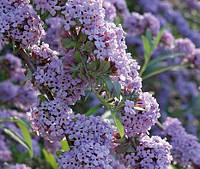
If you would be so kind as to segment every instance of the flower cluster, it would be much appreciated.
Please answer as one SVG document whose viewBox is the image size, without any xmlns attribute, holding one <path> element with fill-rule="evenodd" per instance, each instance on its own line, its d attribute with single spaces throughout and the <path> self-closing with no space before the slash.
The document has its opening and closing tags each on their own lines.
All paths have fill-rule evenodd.
<svg viewBox="0 0 200 169">
<path fill-rule="evenodd" d="M 54 16 L 56 14 L 56 10 L 57 11 L 61 10 L 61 8 L 58 3 L 58 0 L 44 0 L 46 1 L 42 0 L 33 0 L 33 2 L 36 6 L 36 10 L 41 10 L 41 14 L 44 14 L 44 12 L 48 11 L 50 14 Z"/>
<path fill-rule="evenodd" d="M 164 123 L 163 124 L 164 129 L 163 134 L 170 139 L 168 139 L 169 141 L 172 146 L 171 152 L 173 157 L 173 161 L 183 166 L 184 167 L 190 167 L 194 164 L 198 166 L 200 165 L 200 145 L 198 142 L 198 138 L 192 135 L 186 133 L 185 129 L 182 127 L 181 122 L 177 119 L 168 117 Z"/>
<path fill-rule="evenodd" d="M 70 115 L 72 112 L 72 110 L 64 105 L 64 103 L 58 101 L 58 100 L 54 100 L 52 101 L 48 101 L 50 102 L 45 101 L 41 103 L 38 103 L 38 105 L 34 107 L 34 108 L 31 112 L 31 119 L 33 126 L 34 130 L 38 131 L 40 135 L 52 141 L 58 140 L 62 140 L 65 136 L 65 133 L 63 127 L 69 123 L 69 119 Z"/>
<path fill-rule="evenodd" d="M 8 168 L 11 169 L 32 169 L 24 164 L 15 164 L 17 165 L 12 165 Z"/>
<path fill-rule="evenodd" d="M 59 169 L 78 168 L 113 168 L 113 160 L 111 156 L 112 143 L 116 146 L 113 153 L 120 157 L 120 162 L 129 168 L 158 168 L 167 169 L 172 159 L 170 152 L 171 146 L 164 140 L 157 136 L 149 137 L 148 132 L 156 122 L 160 116 L 158 103 L 150 93 L 142 92 L 142 84 L 138 71 L 140 67 L 136 61 L 132 58 L 131 54 L 126 52 L 125 35 L 121 25 L 116 26 L 112 21 L 119 12 L 124 20 L 124 24 L 129 35 L 139 36 L 149 29 L 154 37 L 158 34 L 160 27 L 160 22 L 156 17 L 149 13 L 142 15 L 135 13 L 130 14 L 123 0 L 119 1 L 113 0 L 68 0 L 64 5 L 65 1 L 51 0 L 34 0 L 34 6 L 42 16 L 47 11 L 52 15 L 57 17 L 47 19 L 46 23 L 50 25 L 43 43 L 38 43 L 44 34 L 41 21 L 27 1 L 12 0 L 0 3 L 1 13 L 6 17 L 5 21 L 1 18 L 0 22 L 9 26 L 2 29 L 1 36 L 7 41 L 20 43 L 20 47 L 29 50 L 24 50 L 27 55 L 33 69 L 31 82 L 41 91 L 38 101 L 32 108 L 30 114 L 30 120 L 35 131 L 44 138 L 53 142 L 65 140 L 69 143 L 70 150 L 65 152 L 58 157 Z M 113 128 L 99 117 L 82 115 L 73 113 L 71 108 L 85 95 L 84 91 L 86 88 L 93 91 L 104 106 L 112 111 L 115 121 L 120 119 L 124 127 L 125 135 L 120 139 L 118 138 L 113 140 Z M 0 91 L 3 99 L 12 100 L 16 98 L 17 105 L 26 105 L 26 98 L 30 99 L 27 89 L 20 86 L 16 86 L 8 81 L 0 83 L 4 90 Z M 96 71 L 103 63 L 107 64 L 109 71 L 102 75 L 111 81 L 113 85 L 118 85 L 119 91 L 117 98 L 112 95 L 116 86 L 110 90 L 106 80 L 96 75 Z M 185 44 L 186 48 L 180 48 L 185 45 L 180 40 L 175 42 L 175 48 L 176 52 L 183 52 L 189 55 L 197 61 L 197 56 L 192 53 L 188 52 L 187 43 Z M 172 47 L 174 39 L 169 31 L 165 31 L 161 39 L 161 44 Z M 18 90 L 22 93 L 23 97 L 18 98 Z M 3 5 L 10 6 L 10 8 L 3 9 Z M 19 16 L 21 18 L 16 17 L 14 22 L 13 15 Z M 17 65 L 22 66 L 16 61 L 12 61 Z M 9 95 L 9 90 L 13 92 Z M 15 35 L 10 33 L 14 31 Z M 97 94 L 94 92 L 98 89 Z M 15 75 L 15 79 L 19 79 Z M 128 16 L 126 20 L 125 15 Z"/>
<path fill-rule="evenodd" d="M 136 147 L 135 151 L 127 153 L 121 154 L 119 158 L 122 163 L 125 164 L 126 167 L 131 168 L 140 168 L 147 169 L 151 168 L 158 169 L 167 169 L 171 162 L 172 158 L 172 157 L 170 154 L 171 145 L 169 143 L 157 136 L 152 136 L 151 138 L 148 136 L 144 136 L 146 137 L 139 138 L 138 146 Z"/>
<path fill-rule="evenodd" d="M 25 71 L 22 67 L 22 65 L 21 60 L 12 54 L 6 54 L 5 56 L 1 56 L 0 59 L 0 66 L 1 70 L 0 71 L 2 76 L 2 80 L 0 83 L 0 102 L 4 103 L 4 104 L 13 102 L 14 105 L 23 109 L 28 109 L 36 100 L 35 90 L 34 92 L 32 86 L 28 81 L 25 85 L 21 85 L 25 80 L 26 78 L 24 73 Z"/>
<path fill-rule="evenodd" d="M 195 49 L 195 45 L 190 41 L 192 40 L 190 40 L 186 38 L 187 39 L 177 39 L 175 42 L 174 50 L 176 53 L 180 53 L 183 54 L 182 59 L 183 61 L 187 59 L 190 59 L 193 54 L 193 53 Z"/>
<path fill-rule="evenodd" d="M 6 161 L 10 161 L 12 159 L 11 154 L 11 153 L 7 144 L 5 141 L 5 137 L 2 135 L 0 135 L 0 162 L 1 160 Z"/>
<path fill-rule="evenodd" d="M 70 55 L 67 55 L 61 59 L 60 59 L 55 55 L 54 55 L 52 50 L 51 52 L 53 53 L 46 55 L 47 50 L 49 52 L 47 46 L 42 46 L 39 51 L 33 51 L 34 55 L 38 53 L 37 57 L 44 56 L 42 57 L 46 57 L 43 54 L 44 52 L 46 56 L 50 56 L 51 61 L 43 66 L 39 66 L 38 65 L 37 70 L 34 74 L 34 83 L 40 86 L 43 85 L 48 87 L 55 96 L 56 99 L 59 99 L 69 105 L 72 105 L 83 96 L 84 96 L 84 89 L 87 83 L 78 77 L 73 78 L 72 75 L 73 72 L 70 71 L 70 66 L 69 68 L 70 62 Z M 71 59 L 72 61 L 71 65 L 72 63 L 73 65 L 73 60 Z M 44 47 L 46 48 L 44 51 Z"/>
<path fill-rule="evenodd" d="M 180 34 L 189 38 L 198 46 L 200 46 L 200 34 L 194 30 L 191 29 L 187 21 L 182 15 L 179 11 L 173 10 L 173 9 L 172 5 L 168 2 L 164 1 L 165 2 L 158 0 L 154 0 L 151 2 L 147 0 L 141 0 L 137 3 L 142 7 L 143 11 L 148 12 L 150 12 L 157 17 L 161 21 L 162 25 L 165 25 L 169 23 L 173 24 L 180 33 Z"/>
<path fill-rule="evenodd" d="M 59 157 L 58 161 L 60 165 L 60 169 L 77 168 L 88 168 L 90 169 L 95 168 L 99 168 L 112 169 L 111 163 L 112 165 L 112 159 L 108 148 L 105 146 L 100 145 L 98 142 L 93 142 L 89 141 L 87 144 L 83 144 L 78 148 L 74 148 L 71 150 L 66 152 L 62 155 Z"/>
<path fill-rule="evenodd" d="M 0 21 L 0 29 L 1 29 L 0 33 L 0 37 L 1 41 L 0 42 L 2 45 L 6 44 L 11 41 L 11 42 L 14 41 L 18 42 L 27 47 L 28 46 L 35 44 L 39 43 L 38 42 L 44 34 L 43 23 L 40 19 L 36 14 L 36 13 L 33 9 L 29 4 L 29 0 L 20 1 L 16 0 L 12 1 L 6 0 L 0 2 L 0 16 L 1 14 Z"/>
<path fill-rule="evenodd" d="M 141 94 L 135 103 L 132 101 L 127 100 L 125 104 L 124 110 L 121 114 L 121 117 L 122 123 L 125 129 L 126 133 L 129 137 L 132 137 L 138 134 L 146 133 L 156 122 L 160 116 L 159 108 L 158 104 L 151 94 L 150 94 L 146 92 Z M 139 111 L 138 109 L 139 107 Z"/>
<path fill-rule="evenodd" d="M 124 25 L 127 30 L 127 33 L 130 35 L 140 35 L 144 33 L 145 31 L 145 30 L 149 29 L 154 36 L 157 35 L 160 29 L 160 23 L 158 19 L 153 15 L 150 13 L 144 13 L 144 15 L 140 15 L 139 13 L 133 12 L 124 20 Z"/>
<path fill-rule="evenodd" d="M 117 16 L 117 12 L 115 7 L 113 3 L 112 3 L 108 0 L 104 0 L 103 3 L 103 7 L 105 10 L 105 20 L 109 21 L 113 21 Z"/>
<path fill-rule="evenodd" d="M 101 1 L 80 1 L 82 2 L 74 1 L 67 2 L 65 11 L 63 13 L 65 16 L 65 22 L 66 20 L 65 29 L 69 30 L 71 25 L 72 26 L 76 25 L 76 20 L 78 20 L 82 27 L 81 31 L 88 36 L 89 41 L 94 41 L 95 48 L 94 53 L 98 59 L 107 60 L 113 62 L 115 66 L 116 70 L 116 77 L 124 88 L 134 91 L 141 89 L 141 79 L 139 78 L 137 70 L 139 69 L 139 67 L 135 60 L 132 59 L 131 55 L 126 53 L 126 47 L 124 38 L 124 34 L 123 30 L 121 26 L 118 27 L 113 23 L 106 22 L 104 19 L 104 12 Z M 88 3 L 90 7 L 88 11 Z M 74 9 L 76 10 L 71 10 Z"/>
</svg>

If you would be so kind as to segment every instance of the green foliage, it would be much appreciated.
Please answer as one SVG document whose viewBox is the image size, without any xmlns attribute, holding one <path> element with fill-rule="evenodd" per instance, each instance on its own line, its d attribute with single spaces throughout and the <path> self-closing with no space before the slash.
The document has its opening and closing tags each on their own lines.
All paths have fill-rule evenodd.
<svg viewBox="0 0 200 169">
<path fill-rule="evenodd" d="M 120 99 L 121 90 L 121 86 L 117 81 L 113 80 L 109 77 L 106 77 L 104 78 L 105 86 L 107 90 L 110 95 L 110 97 L 118 97 L 116 98 Z"/>
<path fill-rule="evenodd" d="M 166 26 L 162 28 L 161 29 L 160 31 L 155 38 L 152 49 L 152 52 L 155 50 L 159 43 L 161 39 L 162 35 L 164 31 L 168 26 Z"/>
<path fill-rule="evenodd" d="M 88 41 L 80 47 L 80 49 L 81 51 L 91 53 L 95 48 L 94 43 L 90 41 Z"/>
<path fill-rule="evenodd" d="M 170 54 L 159 56 L 159 57 L 152 60 L 148 63 L 147 69 L 154 65 L 161 63 L 160 62 L 169 58 L 173 58 L 178 56 L 182 56 L 181 55 L 180 53 L 170 53 Z"/>
<path fill-rule="evenodd" d="M 63 47 L 69 49 L 67 48 L 72 48 L 77 46 L 77 43 L 74 41 L 70 39 L 62 39 L 61 42 L 63 46 Z"/>
<path fill-rule="evenodd" d="M 80 63 L 81 63 L 81 56 L 79 51 L 75 51 L 74 57 L 77 62 Z"/>
<path fill-rule="evenodd" d="M 48 100 L 44 95 L 40 94 L 39 96 L 38 94 L 38 98 L 39 98 L 41 103 L 45 101 L 49 101 Z"/>
<path fill-rule="evenodd" d="M 29 153 L 28 152 L 24 152 L 22 153 L 17 150 L 16 145 L 12 144 L 14 145 L 11 145 L 10 149 L 12 153 L 12 157 L 15 163 L 22 164 L 20 163 L 25 163 L 25 160 L 29 157 Z"/>
<path fill-rule="evenodd" d="M 113 118 L 119 133 L 121 138 L 125 137 L 124 136 L 124 129 L 123 124 L 122 124 L 120 119 L 117 113 L 116 112 L 112 112 L 112 116 Z"/>
<path fill-rule="evenodd" d="M 5 133 L 11 137 L 16 141 L 26 148 L 27 150 L 31 151 L 31 148 L 28 144 L 22 137 L 23 136 L 21 136 L 16 132 L 9 128 L 5 126 L 1 125 L 0 127 Z"/>
<path fill-rule="evenodd" d="M 162 36 L 163 33 L 166 27 L 163 27 L 154 39 L 153 41 L 153 39 L 150 31 L 148 30 L 146 31 L 146 35 L 144 36 L 143 34 L 142 37 L 143 44 L 144 50 L 144 63 L 140 72 L 140 76 L 142 76 L 142 75 L 145 71 L 147 67 L 152 54 L 158 45 Z"/>
<path fill-rule="evenodd" d="M 69 145 L 67 140 L 62 140 L 61 142 L 61 146 L 64 151 L 69 151 L 70 149 Z"/>
<path fill-rule="evenodd" d="M 102 104 L 99 104 L 89 109 L 85 114 L 87 116 L 89 116 L 93 114 L 98 110 L 101 108 L 102 108 Z"/>
<path fill-rule="evenodd" d="M 24 139 L 25 142 L 29 145 L 30 149 L 28 150 L 29 152 L 30 157 L 32 158 L 33 156 L 33 148 L 31 138 L 29 131 L 23 121 L 18 121 L 17 124 L 21 131 L 23 135 Z"/>
<path fill-rule="evenodd" d="M 23 137 L 16 132 L 11 129 L 6 127 L 2 125 L 1 127 L 0 125 L 0 128 L 2 128 L 4 132 L 10 136 L 16 141 L 18 142 L 27 149 L 31 158 L 33 157 L 33 150 L 31 138 L 28 128 L 30 127 L 21 119 L 16 117 L 12 117 L 10 118 L 2 118 L 1 117 L 0 122 L 4 122 L 6 121 L 15 122 L 17 124 L 20 129 L 22 133 Z"/>
<path fill-rule="evenodd" d="M 54 156 L 50 153 L 48 153 L 44 148 L 42 151 L 44 155 L 46 161 L 51 165 L 53 169 L 58 169 L 58 164 L 57 164 Z"/>
<path fill-rule="evenodd" d="M 147 79 L 151 77 L 159 74 L 169 70 L 175 70 L 180 69 L 180 68 L 189 66 L 189 64 L 182 64 L 184 65 L 179 65 L 164 67 L 159 67 L 154 70 L 148 74 L 143 76 L 143 80 Z"/>
</svg>

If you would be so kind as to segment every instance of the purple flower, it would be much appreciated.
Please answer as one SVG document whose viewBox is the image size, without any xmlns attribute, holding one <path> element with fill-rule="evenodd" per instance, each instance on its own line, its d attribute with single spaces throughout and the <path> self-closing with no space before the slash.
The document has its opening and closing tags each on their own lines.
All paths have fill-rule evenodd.
<svg viewBox="0 0 200 169">
<path fill-rule="evenodd" d="M 11 158 L 11 153 L 4 137 L 0 131 L 0 160 L 3 161 L 11 161 L 12 157 Z"/>
<path fill-rule="evenodd" d="M 121 117 L 122 123 L 124 127 L 126 135 L 129 137 L 135 136 L 136 134 L 140 134 L 145 133 L 154 125 L 160 116 L 160 114 L 158 104 L 155 99 L 155 98 L 151 97 L 153 96 L 149 93 L 145 92 L 146 93 L 141 93 L 138 99 L 135 103 L 132 101 L 127 100 L 125 103 L 124 111 L 122 112 L 121 113 Z"/>
<path fill-rule="evenodd" d="M 17 165 L 12 165 L 8 168 L 11 169 L 32 169 L 24 164 L 15 164 Z"/>
<path fill-rule="evenodd" d="M 90 116 L 88 117 L 84 115 L 77 114 L 77 115 L 72 116 L 70 120 L 67 125 L 64 126 L 65 130 L 65 133 L 68 137 L 68 139 L 74 141 L 74 146 L 79 146 L 83 143 L 86 143 L 91 140 L 95 140 L 98 144 L 108 146 L 106 147 L 110 147 L 110 146 L 112 139 L 113 130 L 111 126 L 107 123 L 105 122 L 99 117 Z"/>
<path fill-rule="evenodd" d="M 38 103 L 38 105 L 34 106 L 31 112 L 29 114 L 31 122 L 32 120 L 32 125 L 35 131 L 40 132 L 38 133 L 46 139 L 47 139 L 51 141 L 62 140 L 65 136 L 63 126 L 68 125 L 70 117 L 71 113 L 72 115 L 72 110 L 63 103 L 58 100 L 54 100 L 47 102 L 48 101 L 41 102 L 43 103 Z"/>
<path fill-rule="evenodd" d="M 0 40 L 3 45 L 4 44 L 8 43 L 10 40 L 14 40 L 21 43 L 25 46 L 27 47 L 34 44 L 37 44 L 41 38 L 44 34 L 43 23 L 37 15 L 36 13 L 30 5 L 28 0 L 23 1 L 13 0 L 11 3 L 9 0 L 5 0 L 0 3 L 0 15 L 1 13 L 0 22 L 0 30 L 1 28 L 0 37 L 4 38 Z"/>
<path fill-rule="evenodd" d="M 8 81 L 4 81 L 0 83 L 0 101 L 2 102 L 6 102 L 10 101 L 16 97 L 19 87 L 15 85 Z"/>
<path fill-rule="evenodd" d="M 112 169 L 111 163 L 112 165 L 112 160 L 109 149 L 105 146 L 103 146 L 98 143 L 90 141 L 81 145 L 81 146 L 77 148 L 73 148 L 72 150 L 66 152 L 62 155 L 60 156 L 58 160 L 59 166 L 60 169 L 77 168 L 82 168 L 107 169 Z"/>
<path fill-rule="evenodd" d="M 164 123 L 163 124 L 164 129 L 163 134 L 168 138 L 169 142 L 172 146 L 171 152 L 172 154 L 174 163 L 176 164 L 176 163 L 184 167 L 190 167 L 194 164 L 198 166 L 200 166 L 200 144 L 197 137 L 190 134 L 187 134 L 185 130 L 182 126 L 180 121 L 177 119 L 168 117 Z"/>
<path fill-rule="evenodd" d="M 172 158 L 172 157 L 170 153 L 171 146 L 169 143 L 157 136 L 153 136 L 150 138 L 149 136 L 146 136 L 139 138 L 138 141 L 139 142 L 136 148 L 135 152 L 117 154 L 119 155 L 120 162 L 129 168 L 139 168 L 148 169 L 152 168 L 157 169 L 168 169 L 168 168 L 170 165 Z"/>
</svg>

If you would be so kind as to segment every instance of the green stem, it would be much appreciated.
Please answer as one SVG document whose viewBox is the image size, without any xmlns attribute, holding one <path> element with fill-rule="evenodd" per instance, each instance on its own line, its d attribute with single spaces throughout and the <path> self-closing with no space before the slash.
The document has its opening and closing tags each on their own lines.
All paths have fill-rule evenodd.
<svg viewBox="0 0 200 169">
<path fill-rule="evenodd" d="M 96 96 L 101 103 L 106 109 L 111 111 L 111 114 L 115 123 L 116 126 L 121 137 L 122 139 L 124 136 L 124 129 L 123 124 L 122 124 L 120 119 L 117 114 L 117 110 L 113 109 L 115 105 L 112 105 L 112 106 L 103 99 L 95 90 L 95 89 L 92 88 L 92 91 Z"/>
<path fill-rule="evenodd" d="M 107 110 L 111 110 L 111 108 L 109 104 L 97 93 L 95 89 L 92 88 L 92 92 L 96 95 L 97 98 L 101 103 Z"/>
<path fill-rule="evenodd" d="M 143 65 L 139 75 L 140 75 L 140 78 L 142 76 L 147 67 L 149 60 L 150 59 L 145 59 L 145 61 Z"/>
</svg>

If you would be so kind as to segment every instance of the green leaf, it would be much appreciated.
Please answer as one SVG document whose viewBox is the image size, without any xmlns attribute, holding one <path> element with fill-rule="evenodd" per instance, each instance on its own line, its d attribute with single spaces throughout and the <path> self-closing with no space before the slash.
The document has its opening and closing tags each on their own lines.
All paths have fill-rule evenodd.
<svg viewBox="0 0 200 169">
<path fill-rule="evenodd" d="M 121 89 L 121 84 L 120 86 L 119 82 L 115 81 L 113 81 L 113 85 L 115 90 L 114 95 L 116 97 L 119 99 L 120 99 Z"/>
<path fill-rule="evenodd" d="M 74 58 L 75 56 L 75 60 L 79 63 L 81 63 L 81 56 L 79 51 L 75 51 Z"/>
<path fill-rule="evenodd" d="M 106 87 L 109 93 L 110 91 L 111 93 L 111 91 L 113 87 L 112 81 L 111 81 L 110 77 L 106 76 L 103 80 L 104 80 Z"/>
<path fill-rule="evenodd" d="M 89 109 L 85 114 L 87 116 L 89 116 L 95 113 L 98 109 L 102 108 L 102 104 L 98 104 L 100 105 L 97 105 Z"/>
<path fill-rule="evenodd" d="M 21 119 L 17 117 L 10 117 L 8 118 L 0 118 L 0 122 L 5 122 L 6 121 L 11 122 L 15 122 L 22 121 L 20 122 L 24 123 L 24 125 L 28 128 L 30 128 L 31 127 L 29 123 L 26 123 L 28 122 L 23 119 Z"/>
<path fill-rule="evenodd" d="M 64 48 L 71 48 L 76 46 L 76 44 L 73 40 L 69 39 L 62 39 L 61 42 Z"/>
<path fill-rule="evenodd" d="M 118 25 L 122 23 L 122 18 L 118 17 L 119 18 L 115 18 L 114 21 L 115 25 Z"/>
<path fill-rule="evenodd" d="M 26 126 L 26 125 L 22 120 L 18 120 L 17 124 L 20 129 L 22 132 L 25 142 L 29 145 L 30 149 L 29 150 L 29 154 L 32 159 L 33 155 L 33 148 L 31 138 L 29 131 Z"/>
<path fill-rule="evenodd" d="M 151 49 L 153 45 L 152 42 L 152 35 L 150 30 L 148 28 L 146 32 L 146 37 L 148 40 L 150 44 Z"/>
<path fill-rule="evenodd" d="M 24 152 L 22 153 L 18 153 L 17 156 L 17 163 L 25 163 L 25 160 L 28 158 L 26 157 L 30 157 L 29 156 L 28 152 Z"/>
<path fill-rule="evenodd" d="M 48 101 L 48 100 L 45 96 L 40 94 L 39 96 L 38 94 L 38 98 L 40 99 L 40 102 Z"/>
<path fill-rule="evenodd" d="M 122 139 L 124 136 L 124 128 L 122 123 L 121 122 L 121 121 L 118 116 L 116 112 L 111 114 L 113 115 L 112 116 L 116 125 L 116 126 L 121 137 Z"/>
<path fill-rule="evenodd" d="M 179 69 L 184 66 L 188 67 L 187 66 L 189 65 L 187 64 L 183 65 L 171 66 L 168 67 L 160 68 L 148 74 L 143 76 L 142 79 L 144 80 L 156 75 L 164 72 L 170 70 L 174 70 Z"/>
<path fill-rule="evenodd" d="M 178 169 L 176 166 L 171 164 L 169 168 L 170 169 Z"/>
<path fill-rule="evenodd" d="M 177 56 L 181 56 L 183 54 L 179 53 L 172 54 L 174 53 L 166 55 L 164 55 L 159 57 L 152 60 L 148 63 L 148 67 L 149 67 L 158 63 L 161 61 L 166 60 L 164 59 L 172 58 Z"/>
<path fill-rule="evenodd" d="M 104 81 L 106 85 L 106 89 L 107 88 L 109 93 L 113 96 L 118 98 L 119 99 L 120 98 L 121 90 L 121 84 L 120 86 L 119 82 L 112 80 L 111 79 L 111 78 L 107 76 L 107 77 L 104 78 Z"/>
<path fill-rule="evenodd" d="M 61 142 L 61 146 L 64 151 L 69 151 L 70 149 L 69 145 L 67 140 L 62 140 Z"/>
<path fill-rule="evenodd" d="M 78 75 L 78 73 L 77 72 L 73 72 L 72 75 L 72 77 L 73 79 L 77 77 Z"/>
<path fill-rule="evenodd" d="M 44 148 L 42 151 L 44 155 L 45 159 L 53 168 L 54 169 L 58 169 L 58 164 L 57 164 L 55 159 L 53 155 L 50 153 L 48 153 Z"/>
<path fill-rule="evenodd" d="M 98 71 L 104 73 L 106 73 L 110 68 L 110 62 L 106 61 L 101 61 L 99 65 Z"/>
<path fill-rule="evenodd" d="M 145 54 L 144 58 L 145 56 L 145 60 L 148 60 L 151 54 L 151 46 L 149 40 L 144 36 L 142 36 L 143 45 Z"/>
<path fill-rule="evenodd" d="M 80 32 L 79 39 L 78 41 L 81 42 L 85 42 L 87 39 L 87 35 L 83 34 L 85 33 Z"/>
<path fill-rule="evenodd" d="M 91 53 L 95 48 L 94 43 L 91 41 L 87 41 L 87 42 L 80 47 L 80 49 L 83 51 L 87 51 L 85 52 Z"/>
<path fill-rule="evenodd" d="M 1 130 L 2 128 L 4 132 L 10 136 L 16 141 L 26 148 L 27 150 L 31 150 L 31 149 L 24 139 L 21 137 L 23 136 L 21 136 L 17 133 L 11 129 L 5 126 L 0 126 Z"/>
<path fill-rule="evenodd" d="M 154 41 L 153 46 L 153 50 L 155 50 L 155 49 L 158 45 L 160 41 L 164 31 L 165 30 L 167 26 L 163 26 L 165 27 L 161 28 L 160 32 L 158 33 Z"/>
</svg>

